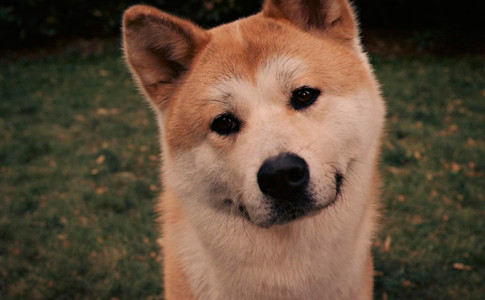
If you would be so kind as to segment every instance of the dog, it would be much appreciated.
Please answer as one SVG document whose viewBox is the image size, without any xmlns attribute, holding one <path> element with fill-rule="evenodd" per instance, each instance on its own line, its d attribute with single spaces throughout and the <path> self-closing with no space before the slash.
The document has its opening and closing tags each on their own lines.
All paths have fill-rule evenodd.
<svg viewBox="0 0 485 300">
<path fill-rule="evenodd" d="M 378 84 L 360 42 L 357 23 L 352 6 L 345 0 L 266 0 L 259 13 L 206 31 L 186 20 L 170 15 L 152 7 L 140 5 L 130 7 L 123 15 L 123 46 L 125 58 L 134 78 L 153 109 L 159 128 L 162 153 L 162 177 L 163 191 L 157 207 L 161 219 L 164 289 L 165 299 L 371 299 L 373 292 L 372 238 L 377 226 L 380 182 L 378 168 L 385 112 L 385 107 Z"/>
</svg>

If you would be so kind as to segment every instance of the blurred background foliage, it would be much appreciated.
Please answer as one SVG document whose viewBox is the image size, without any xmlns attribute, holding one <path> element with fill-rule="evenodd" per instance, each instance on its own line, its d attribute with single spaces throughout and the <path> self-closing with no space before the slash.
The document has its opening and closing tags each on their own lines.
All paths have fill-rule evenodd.
<svg viewBox="0 0 485 300">
<path fill-rule="evenodd" d="M 178 15 L 188 16 L 195 21 L 204 26 L 211 26 L 229 19 L 253 12 L 260 7 L 259 1 L 242 1 L 236 5 L 234 0 L 196 0 L 180 1 L 158 0 L 143 1 L 135 0 L 90 1 L 76 0 L 65 1 L 57 0 L 7 0 L 0 3 L 0 32 L 2 40 L 6 40 L 9 44 L 4 46 L 16 47 L 23 46 L 28 46 L 60 38 L 81 37 L 89 38 L 110 36 L 119 32 L 122 12 L 129 6 L 141 3 L 158 7 Z"/>
<path fill-rule="evenodd" d="M 68 38 L 87 38 L 112 36 L 119 33 L 121 14 L 128 7 L 134 4 L 141 3 L 155 6 L 177 15 L 189 17 L 193 21 L 205 27 L 210 27 L 243 16 L 249 15 L 259 10 L 262 0 L 237 1 L 233 0 L 188 0 L 174 1 L 166 0 L 150 0 L 146 1 L 134 0 L 89 1 L 77 0 L 3 0 L 0 4 L 0 38 L 4 41 L 0 47 L 12 49 L 31 46 Z M 435 47 L 450 44 L 454 47 L 476 48 L 477 38 L 481 41 L 485 40 L 485 35 L 482 30 L 485 26 L 485 19 L 482 15 L 485 10 L 485 1 L 465 0 L 459 2 L 434 0 L 421 1 L 415 0 L 354 0 L 362 27 L 376 29 L 383 28 L 401 30 L 415 30 L 424 28 L 431 31 L 410 38 L 417 39 L 418 47 Z M 433 36 L 431 42 L 426 38 Z"/>
</svg>

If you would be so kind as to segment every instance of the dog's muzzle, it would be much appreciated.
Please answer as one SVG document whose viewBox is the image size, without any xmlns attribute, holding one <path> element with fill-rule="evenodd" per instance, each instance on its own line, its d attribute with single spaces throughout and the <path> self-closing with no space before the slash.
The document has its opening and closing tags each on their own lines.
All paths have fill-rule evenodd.
<svg viewBox="0 0 485 300">
<path fill-rule="evenodd" d="M 272 158 L 267 159 L 262 165 L 257 174 L 257 179 L 260 190 L 266 195 L 271 197 L 276 200 L 284 200 L 291 201 L 296 199 L 298 195 L 302 194 L 308 186 L 309 178 L 309 169 L 306 161 L 302 158 L 296 155 L 288 153 L 284 153 Z"/>
<path fill-rule="evenodd" d="M 283 153 L 277 156 L 272 157 L 264 161 L 257 174 L 257 180 L 260 190 L 270 202 L 271 207 L 270 218 L 262 227 L 270 226 L 274 224 L 283 224 L 295 219 L 306 214 L 315 208 L 312 198 L 308 191 L 310 176 L 310 171 L 308 165 L 304 159 L 297 155 L 290 153 Z"/>
</svg>

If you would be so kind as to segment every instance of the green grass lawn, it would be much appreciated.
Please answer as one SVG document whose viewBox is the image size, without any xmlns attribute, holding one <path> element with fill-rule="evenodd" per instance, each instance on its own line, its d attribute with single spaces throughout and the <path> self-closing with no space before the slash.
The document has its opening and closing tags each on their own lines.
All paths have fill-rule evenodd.
<svg viewBox="0 0 485 300">
<path fill-rule="evenodd" d="M 157 132 L 153 116 L 133 85 L 121 58 L 117 45 L 108 42 L 99 54 L 83 55 L 77 51 L 35 59 L 19 58 L 0 62 L 0 298 L 73 298 L 130 299 L 157 298 L 162 292 L 159 251 L 156 245 L 157 233 L 152 207 L 159 190 Z M 375 298 L 383 299 L 482 299 L 485 294 L 485 59 L 481 57 L 396 57 L 372 56 L 388 105 L 388 134 L 383 149 L 382 225 L 374 246 L 376 275 Z"/>
</svg>

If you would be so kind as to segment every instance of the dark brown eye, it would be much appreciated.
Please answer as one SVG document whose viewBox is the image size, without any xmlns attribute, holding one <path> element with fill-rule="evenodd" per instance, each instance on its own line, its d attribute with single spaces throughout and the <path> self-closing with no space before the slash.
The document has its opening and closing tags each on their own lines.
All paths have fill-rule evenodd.
<svg viewBox="0 0 485 300">
<path fill-rule="evenodd" d="M 297 89 L 292 92 L 292 95 L 290 100 L 291 104 L 292 107 L 296 110 L 304 109 L 314 103 L 316 99 L 317 99 L 321 92 L 319 90 L 312 88 L 304 86 Z"/>
<path fill-rule="evenodd" d="M 211 126 L 211 130 L 215 132 L 220 135 L 227 135 L 235 133 L 239 131 L 240 127 L 240 123 L 239 121 L 234 115 L 227 113 L 228 114 L 223 114 L 218 116 L 212 121 Z"/>
</svg>

